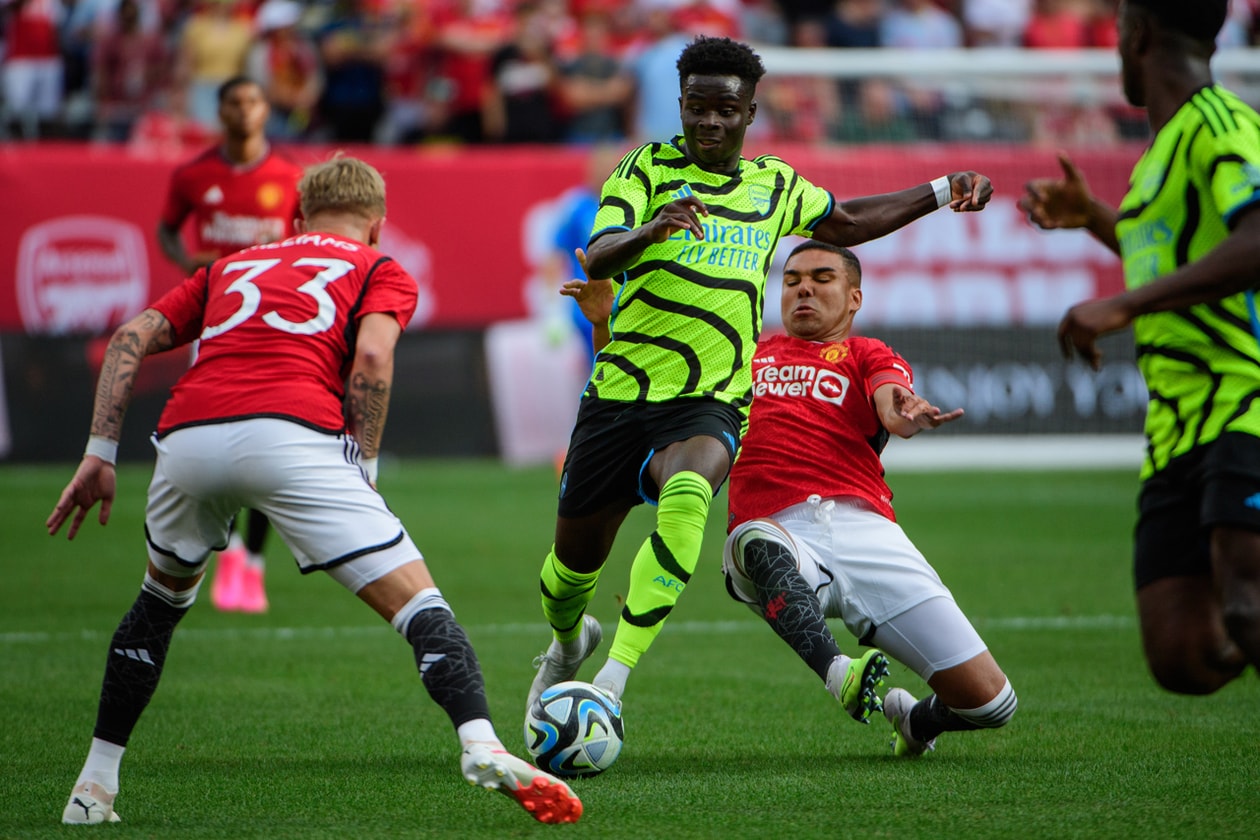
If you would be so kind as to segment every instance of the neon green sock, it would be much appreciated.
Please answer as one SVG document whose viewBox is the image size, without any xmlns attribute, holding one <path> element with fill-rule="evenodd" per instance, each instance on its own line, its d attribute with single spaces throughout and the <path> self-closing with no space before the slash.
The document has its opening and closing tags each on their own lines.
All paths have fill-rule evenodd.
<svg viewBox="0 0 1260 840">
<path fill-rule="evenodd" d="M 575 572 L 567 567 L 557 558 L 553 545 L 546 558 L 540 572 L 541 598 L 543 613 L 551 626 L 556 639 L 562 642 L 571 641 L 580 635 L 582 616 L 593 597 L 600 572 L 584 573 Z"/>
<path fill-rule="evenodd" d="M 712 499 L 712 488 L 704 477 L 692 471 L 682 471 L 672 476 L 661 489 L 657 517 L 657 528 L 644 543 L 633 561 L 629 590 L 609 656 L 630 667 L 636 666 L 639 657 L 652 643 L 697 566 L 707 517 Z"/>
</svg>

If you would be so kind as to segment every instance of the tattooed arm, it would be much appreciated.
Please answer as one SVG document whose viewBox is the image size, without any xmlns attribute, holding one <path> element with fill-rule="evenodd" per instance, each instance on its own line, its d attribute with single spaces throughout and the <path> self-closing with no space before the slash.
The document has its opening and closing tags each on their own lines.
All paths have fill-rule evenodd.
<svg viewBox="0 0 1260 840">
<path fill-rule="evenodd" d="M 393 376 L 394 349 L 402 330 L 396 318 L 387 313 L 369 313 L 360 320 L 354 361 L 349 375 L 347 401 L 350 430 L 359 444 L 364 459 L 375 459 L 379 454 L 382 434 L 388 409 Z"/>
<path fill-rule="evenodd" d="M 115 331 L 106 351 L 97 385 L 90 435 L 107 448 L 116 446 L 139 368 L 145 356 L 171 348 L 175 345 L 173 328 L 165 316 L 153 309 L 147 309 Z M 115 474 L 113 461 L 96 454 L 85 454 L 72 480 L 63 491 L 58 502 L 45 523 L 50 535 L 55 534 L 64 522 L 73 515 L 67 537 L 73 539 L 87 514 L 97 501 L 101 501 L 99 520 L 103 526 L 108 521 L 115 492 Z"/>
</svg>

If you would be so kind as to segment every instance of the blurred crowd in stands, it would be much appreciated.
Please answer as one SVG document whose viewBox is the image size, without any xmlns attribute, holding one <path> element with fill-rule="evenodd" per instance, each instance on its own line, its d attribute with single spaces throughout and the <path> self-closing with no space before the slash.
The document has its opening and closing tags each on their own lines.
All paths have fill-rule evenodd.
<svg viewBox="0 0 1260 840">
<path fill-rule="evenodd" d="M 270 136 L 284 142 L 379 143 L 575 143 L 630 142 L 671 137 L 678 129 L 676 56 L 696 33 L 731 36 L 760 46 L 940 48 L 1005 46 L 1041 49 L 1115 46 L 1115 0 L 482 0 L 0 0 L 0 25 L 3 29 L 0 139 L 70 138 L 135 143 L 209 140 L 217 128 L 217 87 L 241 72 L 261 81 L 273 106 Z M 948 105 L 939 93 L 890 82 L 771 77 L 760 88 L 757 136 L 813 142 L 877 140 L 951 139 Z M 1095 110 L 1055 126 L 1052 116 L 1010 133 L 1044 132 L 1082 139 L 1125 130 L 1125 115 Z M 1224 46 L 1256 43 L 1260 0 L 1234 0 Z M 974 134 L 1001 135 L 1000 122 L 988 115 Z"/>
</svg>

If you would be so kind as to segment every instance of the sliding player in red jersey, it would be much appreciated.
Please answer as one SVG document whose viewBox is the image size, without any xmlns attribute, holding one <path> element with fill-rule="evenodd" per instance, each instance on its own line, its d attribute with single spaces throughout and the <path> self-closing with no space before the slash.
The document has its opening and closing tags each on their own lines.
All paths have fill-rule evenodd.
<svg viewBox="0 0 1260 840">
<path fill-rule="evenodd" d="M 894 728 L 893 749 L 897 755 L 922 755 L 942 732 L 1001 727 L 1015 713 L 1017 700 L 1011 685 L 939 576 L 896 523 L 880 455 L 891 433 L 904 438 L 962 417 L 962 409 L 944 413 L 914 392 L 910 365 L 880 340 L 850 335 L 862 299 L 860 263 L 850 250 L 813 240 L 796 247 L 785 264 L 781 308 L 786 335 L 761 340 L 752 361 L 753 395 L 748 430 L 730 476 L 728 537 L 724 549 L 724 568 L 731 597 L 751 606 L 844 703 L 849 665 L 825 621 L 840 618 L 861 644 L 873 646 L 914 670 L 935 693 L 918 702 L 906 689 L 892 688 L 883 700 L 884 714 Z"/>
</svg>

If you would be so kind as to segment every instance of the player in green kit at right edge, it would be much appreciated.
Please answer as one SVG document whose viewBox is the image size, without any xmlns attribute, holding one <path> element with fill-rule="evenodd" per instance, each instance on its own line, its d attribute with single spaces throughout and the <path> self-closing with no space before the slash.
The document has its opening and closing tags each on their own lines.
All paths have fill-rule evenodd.
<svg viewBox="0 0 1260 840">
<path fill-rule="evenodd" d="M 1032 181 L 1020 205 L 1041 228 L 1084 228 L 1122 257 L 1127 292 L 1072 306 L 1058 327 L 1064 355 L 1077 354 L 1098 368 L 1097 336 L 1133 325 L 1139 365 L 1150 393 L 1134 555 L 1138 613 L 1146 659 L 1156 681 L 1171 692 L 1211 694 L 1260 660 L 1260 351 L 1260 324 L 1254 292 L 1260 284 L 1260 117 L 1235 94 L 1213 82 L 1209 65 L 1217 36 L 1226 19 L 1228 0 L 1125 0 L 1118 11 L 1119 45 L 1125 98 L 1146 110 L 1155 137 L 1132 171 L 1129 191 L 1117 210 L 1096 199 L 1075 167 L 1063 156 L 1064 179 Z"/>
<path fill-rule="evenodd" d="M 632 149 L 605 182 L 587 254 L 587 276 L 614 279 L 620 284 L 608 327 L 611 340 L 598 354 L 578 412 L 561 479 L 555 540 L 540 573 L 543 612 L 554 632 L 527 697 L 530 704 L 549 686 L 572 679 L 602 639 L 601 625 L 586 610 L 620 525 L 633 507 L 645 501 L 657 506 L 656 526 L 633 560 L 629 586 L 609 657 L 592 682 L 619 703 L 629 675 L 660 630 L 697 567 L 710 502 L 730 470 L 751 399 L 751 358 L 761 329 L 765 282 L 779 238 L 795 234 L 846 247 L 881 237 L 943 206 L 964 212 L 982 210 L 993 192 L 987 177 L 962 171 L 897 192 L 839 202 L 774 155 L 742 158 L 744 134 L 756 116 L 755 88 L 766 70 L 751 48 L 729 39 L 700 37 L 684 48 L 679 58 L 681 136 Z M 835 665 L 846 677 L 836 695 L 851 716 L 863 721 L 881 706 L 875 689 L 888 667 L 883 653 L 875 650 Z"/>
</svg>

